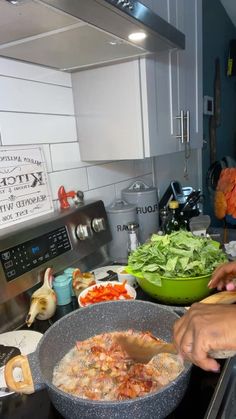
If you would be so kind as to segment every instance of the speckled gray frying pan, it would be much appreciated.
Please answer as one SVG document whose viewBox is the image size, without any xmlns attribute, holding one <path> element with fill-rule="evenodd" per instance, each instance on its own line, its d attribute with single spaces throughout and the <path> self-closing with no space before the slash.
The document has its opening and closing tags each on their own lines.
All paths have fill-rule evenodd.
<svg viewBox="0 0 236 419">
<path fill-rule="evenodd" d="M 16 391 L 29 394 L 46 386 L 52 402 L 64 418 L 71 419 L 79 418 L 84 419 L 159 419 L 164 418 L 175 409 L 181 400 L 186 390 L 190 375 L 191 365 L 186 365 L 183 372 L 172 382 L 161 390 L 143 397 L 129 400 L 108 402 L 83 399 L 70 395 L 56 388 L 52 383 L 52 375 L 54 367 L 61 359 L 75 344 L 76 340 L 83 340 L 95 335 L 106 332 L 131 329 L 139 331 L 149 331 L 158 337 L 170 341 L 172 337 L 172 328 L 174 321 L 179 317 L 174 312 L 155 303 L 133 300 L 135 301 L 121 301 L 101 303 L 77 310 L 57 321 L 44 335 L 39 343 L 36 351 L 25 358 L 21 356 L 15 358 L 15 366 L 21 366 L 23 373 L 24 381 L 20 383 L 14 382 L 13 376 L 5 377 L 8 386 Z"/>
</svg>

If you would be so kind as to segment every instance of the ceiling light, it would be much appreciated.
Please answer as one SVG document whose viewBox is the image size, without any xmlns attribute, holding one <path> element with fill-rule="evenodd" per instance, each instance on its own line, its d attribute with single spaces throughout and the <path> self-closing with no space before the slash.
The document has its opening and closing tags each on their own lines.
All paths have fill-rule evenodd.
<svg viewBox="0 0 236 419">
<path fill-rule="evenodd" d="M 140 41 L 144 40 L 147 36 L 148 35 L 144 32 L 134 32 L 132 33 L 128 36 L 129 40 L 134 41 Z"/>
</svg>

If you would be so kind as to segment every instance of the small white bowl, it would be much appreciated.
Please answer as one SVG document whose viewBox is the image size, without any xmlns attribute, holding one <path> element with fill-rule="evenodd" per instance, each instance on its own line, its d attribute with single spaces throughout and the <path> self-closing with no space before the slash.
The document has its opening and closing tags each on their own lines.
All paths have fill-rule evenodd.
<svg viewBox="0 0 236 419">
<path fill-rule="evenodd" d="M 82 291 L 78 298 L 78 303 L 80 307 L 86 307 L 92 304 L 97 304 L 98 302 L 95 303 L 91 303 L 84 305 L 82 304 L 81 299 L 82 298 L 84 298 L 88 292 L 92 290 L 96 287 L 103 287 L 105 288 L 108 284 L 113 285 L 121 285 L 120 282 L 116 281 L 104 281 L 106 282 L 101 282 L 91 286 Z M 127 292 L 131 298 L 131 299 L 135 299 L 136 297 L 136 292 L 134 288 L 133 287 L 126 283 L 125 286 Z M 128 301 L 122 298 L 118 300 L 120 301 Z M 118 301 L 116 300 L 111 300 L 105 300 L 108 301 Z M 99 301 L 99 302 L 103 302 L 104 301 Z"/>
<path fill-rule="evenodd" d="M 117 271 L 118 280 L 119 282 L 123 282 L 126 281 L 128 285 L 132 286 L 132 287 L 136 288 L 138 285 L 136 278 L 132 275 L 126 272 L 125 270 L 125 266 L 121 266 Z"/>
</svg>

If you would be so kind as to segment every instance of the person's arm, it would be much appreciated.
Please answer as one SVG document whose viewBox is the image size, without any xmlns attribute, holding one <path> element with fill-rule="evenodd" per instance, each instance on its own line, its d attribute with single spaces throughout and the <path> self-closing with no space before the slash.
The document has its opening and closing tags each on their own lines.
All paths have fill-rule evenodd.
<svg viewBox="0 0 236 419">
<path fill-rule="evenodd" d="M 221 290 L 225 288 L 228 290 L 234 290 L 236 287 L 236 280 L 235 282 L 232 280 L 236 279 L 236 262 L 228 262 L 216 268 L 212 275 L 210 282 L 208 284 L 209 289 L 216 288 L 219 290 Z"/>
<path fill-rule="evenodd" d="M 187 359 L 204 370 L 217 372 L 219 369 L 219 365 L 217 361 L 209 357 L 209 351 L 224 350 L 236 350 L 236 305 L 214 305 L 208 304 L 194 303 L 185 315 L 175 322 L 173 334 L 173 341 L 179 353 L 183 358 Z"/>
</svg>

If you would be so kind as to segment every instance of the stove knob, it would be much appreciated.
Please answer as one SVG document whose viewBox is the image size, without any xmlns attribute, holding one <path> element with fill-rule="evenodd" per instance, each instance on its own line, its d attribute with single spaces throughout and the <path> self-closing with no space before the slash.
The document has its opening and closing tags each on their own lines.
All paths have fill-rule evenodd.
<svg viewBox="0 0 236 419">
<path fill-rule="evenodd" d="M 92 232 L 90 226 L 86 225 L 85 225 L 80 224 L 76 226 L 75 233 L 78 239 L 80 240 L 84 240 L 88 239 L 92 237 Z"/>
<path fill-rule="evenodd" d="M 106 228 L 105 222 L 104 218 L 94 218 L 92 221 L 92 226 L 93 230 L 97 233 L 105 230 Z"/>
</svg>

